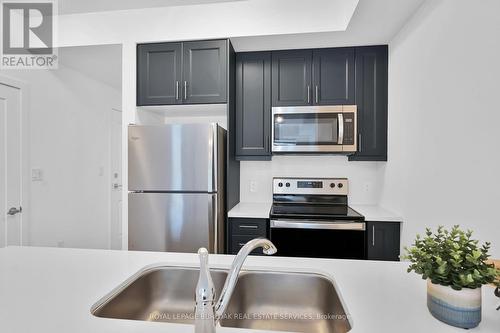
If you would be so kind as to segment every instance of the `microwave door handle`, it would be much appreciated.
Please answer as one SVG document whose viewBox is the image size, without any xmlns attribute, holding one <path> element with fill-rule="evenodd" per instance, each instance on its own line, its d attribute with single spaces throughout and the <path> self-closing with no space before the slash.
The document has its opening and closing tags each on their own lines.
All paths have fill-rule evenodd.
<svg viewBox="0 0 500 333">
<path fill-rule="evenodd" d="M 344 137 L 344 120 L 343 115 L 344 114 L 340 113 L 338 115 L 338 140 L 337 144 L 340 145 L 344 144 L 343 143 Z"/>
</svg>

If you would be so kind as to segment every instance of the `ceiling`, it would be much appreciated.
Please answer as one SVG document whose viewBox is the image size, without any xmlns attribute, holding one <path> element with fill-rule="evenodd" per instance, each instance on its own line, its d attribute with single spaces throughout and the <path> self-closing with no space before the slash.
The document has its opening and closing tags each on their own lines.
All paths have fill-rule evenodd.
<svg viewBox="0 0 500 333">
<path fill-rule="evenodd" d="M 132 9 L 151 8 L 158 7 L 181 6 L 203 4 L 241 1 L 245 0 L 59 0 L 59 15 L 83 13 Z"/>
<path fill-rule="evenodd" d="M 122 87 L 122 45 L 95 45 L 87 46 L 65 47 L 59 48 L 58 53 L 59 64 L 77 71 L 93 79 L 109 85 L 117 90 L 121 91 Z"/>
<path fill-rule="evenodd" d="M 289 49 L 369 45 L 388 44 L 392 39 L 404 26 L 426 0 L 359 0 L 358 4 L 346 30 L 342 31 L 320 32 L 296 34 L 277 35 L 242 37 L 232 37 L 231 40 L 236 52 L 266 50 Z"/>
</svg>

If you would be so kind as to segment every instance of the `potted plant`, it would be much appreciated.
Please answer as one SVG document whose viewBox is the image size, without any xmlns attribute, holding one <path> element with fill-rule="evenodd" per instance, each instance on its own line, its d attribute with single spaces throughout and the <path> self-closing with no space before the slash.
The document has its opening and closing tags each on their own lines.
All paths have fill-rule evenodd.
<svg viewBox="0 0 500 333">
<path fill-rule="evenodd" d="M 424 238 L 417 234 L 414 244 L 409 248 L 405 247 L 406 254 L 403 258 L 411 262 L 407 272 L 413 271 L 427 280 L 427 305 L 430 312 L 434 317 L 450 325 L 463 328 L 474 328 L 481 322 L 481 285 L 496 282 L 496 277 L 500 272 L 491 264 L 485 263 L 489 256 L 490 243 L 486 242 L 481 246 L 477 240 L 471 239 L 472 231 L 462 231 L 457 224 L 449 231 L 440 226 L 434 234 L 428 227 Z"/>
</svg>

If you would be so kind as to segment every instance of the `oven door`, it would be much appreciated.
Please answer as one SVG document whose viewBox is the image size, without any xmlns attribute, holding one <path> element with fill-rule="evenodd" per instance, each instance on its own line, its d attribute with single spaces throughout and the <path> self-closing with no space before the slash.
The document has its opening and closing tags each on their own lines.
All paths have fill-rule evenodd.
<svg viewBox="0 0 500 333">
<path fill-rule="evenodd" d="M 273 146 L 272 148 L 273 152 L 331 152 L 356 151 L 356 106 L 316 106 L 312 107 L 277 107 L 273 108 L 272 130 Z"/>
<path fill-rule="evenodd" d="M 300 220 L 273 219 L 270 223 L 271 229 L 270 234 L 270 238 L 279 251 L 275 254 L 279 256 L 298 257 L 327 258 L 350 259 L 366 259 L 366 252 L 365 248 L 366 240 L 366 227 L 364 222 L 352 221 L 322 221 Z"/>
</svg>

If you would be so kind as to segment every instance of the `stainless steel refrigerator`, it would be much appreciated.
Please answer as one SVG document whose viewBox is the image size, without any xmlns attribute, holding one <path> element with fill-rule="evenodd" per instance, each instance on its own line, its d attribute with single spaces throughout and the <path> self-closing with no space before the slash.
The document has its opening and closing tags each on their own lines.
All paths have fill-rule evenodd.
<svg viewBox="0 0 500 333">
<path fill-rule="evenodd" d="M 128 131 L 128 171 L 129 177 L 128 228 L 129 250 L 183 252 L 195 252 L 201 247 L 205 247 L 212 253 L 224 253 L 225 187 L 226 131 L 215 123 L 204 124 L 177 124 L 153 126 L 131 125 Z"/>
</svg>

